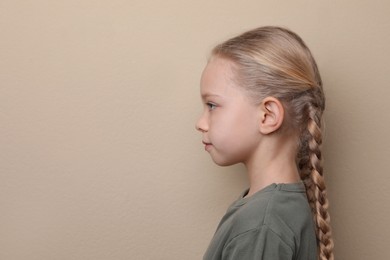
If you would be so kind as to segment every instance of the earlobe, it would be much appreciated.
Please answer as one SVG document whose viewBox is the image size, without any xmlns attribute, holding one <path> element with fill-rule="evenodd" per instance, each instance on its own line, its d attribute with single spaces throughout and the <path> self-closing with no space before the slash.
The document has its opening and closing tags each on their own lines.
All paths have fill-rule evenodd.
<svg viewBox="0 0 390 260">
<path fill-rule="evenodd" d="M 283 122 L 284 118 L 284 109 L 282 103 L 277 99 L 273 97 L 265 97 L 260 105 L 261 115 L 261 119 L 259 127 L 260 132 L 263 134 L 270 134 L 278 130 L 281 126 Z"/>
</svg>

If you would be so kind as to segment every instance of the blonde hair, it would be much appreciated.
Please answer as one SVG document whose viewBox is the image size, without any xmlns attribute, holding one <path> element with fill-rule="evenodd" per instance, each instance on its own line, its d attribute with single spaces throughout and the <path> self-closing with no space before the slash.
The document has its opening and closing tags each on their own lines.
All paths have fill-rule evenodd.
<svg viewBox="0 0 390 260">
<path fill-rule="evenodd" d="M 242 34 L 216 46 L 212 51 L 212 55 L 230 59 L 235 65 L 235 78 L 238 84 L 246 89 L 257 103 L 267 96 L 275 97 L 281 101 L 286 111 L 286 116 L 280 131 L 293 131 L 299 135 L 296 163 L 305 186 L 308 200 L 315 220 L 319 259 L 334 259 L 333 252 L 333 241 L 331 233 L 330 220 L 328 209 L 328 202 L 323 173 L 321 148 L 322 140 L 321 126 L 322 122 L 322 116 L 325 106 L 325 99 L 323 91 L 322 82 L 316 63 L 309 49 L 298 35 L 284 28 L 267 26 L 255 29 Z"/>
</svg>

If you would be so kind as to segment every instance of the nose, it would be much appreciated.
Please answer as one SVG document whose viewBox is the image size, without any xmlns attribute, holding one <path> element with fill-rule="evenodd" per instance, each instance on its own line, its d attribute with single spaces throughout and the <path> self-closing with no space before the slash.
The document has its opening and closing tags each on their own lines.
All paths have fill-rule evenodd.
<svg viewBox="0 0 390 260">
<path fill-rule="evenodd" d="M 208 130 L 208 126 L 207 121 L 204 115 L 205 114 L 202 114 L 197 121 L 195 126 L 196 130 L 197 130 L 203 133 L 203 132 L 207 132 Z"/>
</svg>

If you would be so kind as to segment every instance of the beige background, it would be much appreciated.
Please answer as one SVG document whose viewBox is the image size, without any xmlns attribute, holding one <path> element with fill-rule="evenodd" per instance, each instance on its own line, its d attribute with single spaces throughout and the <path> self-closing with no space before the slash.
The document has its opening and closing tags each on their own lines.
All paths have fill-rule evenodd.
<svg viewBox="0 0 390 260">
<path fill-rule="evenodd" d="M 277 25 L 286 26 L 301 35 L 312 50 L 320 66 L 327 93 L 326 131 L 324 152 L 337 259 L 389 259 L 390 209 L 389 202 L 390 98 L 390 2 L 381 0 L 349 1 L 324 0 L 288 1 L 167 0 L 161 1 L 129 0 L 66 0 L 61 1 L 37 0 L 0 0 L 0 260 L 85 259 L 200 259 L 220 219 L 227 207 L 247 185 L 241 166 L 218 168 L 203 150 L 200 136 L 193 128 L 201 109 L 199 94 L 199 78 L 209 51 L 214 44 L 246 30 L 262 25 Z"/>
</svg>

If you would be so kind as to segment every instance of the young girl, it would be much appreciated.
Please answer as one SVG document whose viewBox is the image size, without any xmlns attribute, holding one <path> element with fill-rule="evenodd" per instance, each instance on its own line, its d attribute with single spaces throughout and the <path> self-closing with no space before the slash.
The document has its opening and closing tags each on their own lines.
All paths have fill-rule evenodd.
<svg viewBox="0 0 390 260">
<path fill-rule="evenodd" d="M 204 256 L 204 260 L 289 259 L 313 260 L 318 259 L 333 259 L 333 244 L 329 222 L 328 205 L 321 161 L 321 119 L 325 104 L 322 83 L 316 63 L 309 50 L 299 36 L 288 30 L 276 27 L 262 27 L 247 32 L 231 39 L 215 47 L 201 78 L 201 95 L 204 106 L 204 110 L 195 127 L 202 133 L 203 143 L 215 163 L 222 166 L 243 163 L 247 170 L 250 186 L 229 208 L 222 219 Z"/>
</svg>

